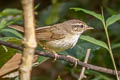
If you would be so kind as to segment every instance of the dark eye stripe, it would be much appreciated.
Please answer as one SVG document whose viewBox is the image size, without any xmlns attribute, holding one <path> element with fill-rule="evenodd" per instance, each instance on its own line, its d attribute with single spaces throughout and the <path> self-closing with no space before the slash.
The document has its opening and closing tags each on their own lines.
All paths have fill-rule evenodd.
<svg viewBox="0 0 120 80">
<path fill-rule="evenodd" d="M 79 25 L 74 25 L 75 27 L 79 27 Z"/>
<path fill-rule="evenodd" d="M 79 27 L 83 28 L 85 26 L 81 25 L 72 25 L 75 27 Z"/>
</svg>

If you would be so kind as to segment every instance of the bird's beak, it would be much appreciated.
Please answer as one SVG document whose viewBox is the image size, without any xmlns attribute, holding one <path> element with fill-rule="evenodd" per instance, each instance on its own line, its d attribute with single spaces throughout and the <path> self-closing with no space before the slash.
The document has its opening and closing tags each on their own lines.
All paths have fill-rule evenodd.
<svg viewBox="0 0 120 80">
<path fill-rule="evenodd" d="M 93 27 L 89 27 L 89 26 L 85 28 L 85 30 L 94 29 Z"/>
</svg>

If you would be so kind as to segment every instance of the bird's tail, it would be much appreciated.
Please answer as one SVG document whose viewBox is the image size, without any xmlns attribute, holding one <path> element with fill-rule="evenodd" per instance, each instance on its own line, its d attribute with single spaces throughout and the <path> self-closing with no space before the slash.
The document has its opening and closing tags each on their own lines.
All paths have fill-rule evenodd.
<svg viewBox="0 0 120 80">
<path fill-rule="evenodd" d="M 8 27 L 16 30 L 22 32 L 24 32 L 24 30 L 22 26 L 14 25 L 9 25 Z"/>
</svg>

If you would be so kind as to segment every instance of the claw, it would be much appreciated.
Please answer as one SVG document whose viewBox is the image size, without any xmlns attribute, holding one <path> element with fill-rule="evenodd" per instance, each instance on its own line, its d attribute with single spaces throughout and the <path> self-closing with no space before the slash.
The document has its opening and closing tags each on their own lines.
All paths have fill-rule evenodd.
<svg viewBox="0 0 120 80">
<path fill-rule="evenodd" d="M 74 57 L 69 55 L 66 56 L 69 57 L 75 62 L 74 67 L 77 67 L 77 63 L 78 65 L 77 61 L 79 60 Z"/>
</svg>

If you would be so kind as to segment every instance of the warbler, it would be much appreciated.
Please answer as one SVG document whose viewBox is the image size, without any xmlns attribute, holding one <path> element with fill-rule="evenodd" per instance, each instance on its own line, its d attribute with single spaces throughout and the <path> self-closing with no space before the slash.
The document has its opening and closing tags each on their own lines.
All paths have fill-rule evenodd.
<svg viewBox="0 0 120 80">
<path fill-rule="evenodd" d="M 42 27 L 36 28 L 36 35 L 37 41 L 43 49 L 47 50 L 48 52 L 57 53 L 65 50 L 71 48 L 73 48 L 76 44 L 81 34 L 85 31 L 90 29 L 94 29 L 91 27 L 90 27 L 84 22 L 80 20 L 74 19 L 66 21 L 65 21 L 61 23 L 56 24 L 49 26 Z M 8 27 L 13 28 L 19 31 L 24 32 L 23 27 L 22 27 L 15 25 L 11 25 Z"/>
</svg>

